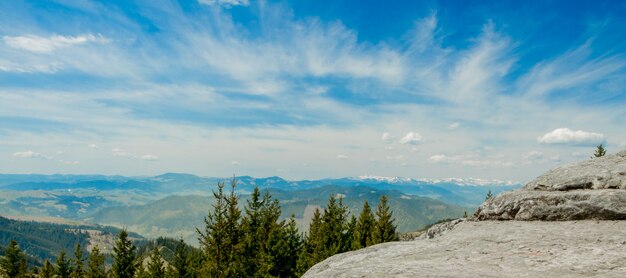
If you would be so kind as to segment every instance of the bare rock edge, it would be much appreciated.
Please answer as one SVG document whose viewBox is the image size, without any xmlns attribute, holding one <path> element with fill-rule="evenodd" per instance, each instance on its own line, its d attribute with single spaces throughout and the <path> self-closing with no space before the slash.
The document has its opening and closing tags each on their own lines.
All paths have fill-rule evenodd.
<svg viewBox="0 0 626 278">
<path fill-rule="evenodd" d="M 626 219 L 626 150 L 619 153 L 556 168 L 531 181 L 520 190 L 503 193 L 483 203 L 469 221 L 457 220 L 434 226 L 417 240 L 405 242 L 391 242 L 333 256 L 315 265 L 302 277 L 590 277 L 626 277 L 626 221 L 618 221 Z M 491 220 L 526 220 L 522 221 L 495 221 Z"/>
</svg>

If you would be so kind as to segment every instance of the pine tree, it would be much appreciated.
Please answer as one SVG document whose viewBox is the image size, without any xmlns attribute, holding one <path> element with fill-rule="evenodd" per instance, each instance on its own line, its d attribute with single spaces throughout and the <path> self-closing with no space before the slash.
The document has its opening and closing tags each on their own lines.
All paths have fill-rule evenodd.
<svg viewBox="0 0 626 278">
<path fill-rule="evenodd" d="M 99 245 L 95 245 L 92 250 L 89 256 L 88 269 L 85 276 L 88 278 L 106 278 L 105 261 L 105 255 L 100 253 L 98 246 Z"/>
<path fill-rule="evenodd" d="M 227 224 L 227 241 L 226 248 L 227 256 L 226 277 L 239 277 L 243 275 L 243 267 L 242 260 L 243 254 L 242 241 L 243 237 L 241 227 L 241 211 L 238 206 L 238 196 L 235 192 L 237 181 L 233 177 L 231 184 L 231 191 L 226 202 L 228 207 L 226 216 Z"/>
<path fill-rule="evenodd" d="M 58 277 L 61 278 L 69 278 L 72 271 L 70 264 L 70 260 L 66 258 L 66 254 L 65 251 L 61 251 L 60 255 L 57 257 L 56 262 L 57 267 L 56 272 Z"/>
<path fill-rule="evenodd" d="M 322 217 L 320 211 L 316 208 L 311 222 L 309 226 L 309 232 L 303 241 L 302 249 L 298 257 L 296 271 L 297 276 L 301 276 L 311 267 L 315 264 L 323 259 L 322 228 Z"/>
<path fill-rule="evenodd" d="M 85 275 L 83 268 L 83 254 L 80 243 L 76 245 L 76 246 L 74 254 L 74 259 L 72 260 L 73 264 L 73 270 L 71 274 L 71 278 L 83 278 Z"/>
<path fill-rule="evenodd" d="M 137 261 L 135 251 L 136 248 L 128 237 L 128 234 L 126 230 L 122 230 L 119 234 L 118 239 L 116 245 L 113 249 L 114 252 L 113 257 L 114 260 L 112 268 L 113 274 L 115 278 L 133 278 L 137 267 Z"/>
<path fill-rule="evenodd" d="M 292 214 L 284 229 L 285 233 L 286 246 L 287 248 L 284 252 L 286 259 L 283 266 L 282 264 L 282 269 L 280 277 L 295 277 L 296 275 L 297 262 L 302 246 L 302 237 L 297 228 L 295 220 L 295 215 Z"/>
<path fill-rule="evenodd" d="M 286 257 L 288 250 L 285 231 L 281 229 L 272 229 L 267 239 L 264 252 L 262 254 L 263 258 L 263 262 L 258 274 L 264 277 L 285 277 L 284 272 L 287 259 Z"/>
<path fill-rule="evenodd" d="M 245 215 L 242 220 L 242 230 L 244 235 L 243 244 L 243 250 L 246 255 L 244 258 L 244 272 L 246 276 L 250 277 L 256 274 L 261 267 L 261 257 L 260 259 L 261 249 L 263 244 L 259 238 L 261 226 L 261 211 L 264 205 L 264 199 L 261 199 L 260 191 L 258 187 L 255 187 L 245 207 Z"/>
<path fill-rule="evenodd" d="M 381 198 L 377 208 L 376 215 L 377 218 L 372 232 L 372 236 L 371 243 L 374 244 L 382 243 L 397 240 L 396 227 L 393 222 L 395 221 L 387 203 L 388 199 L 384 194 Z"/>
<path fill-rule="evenodd" d="M 241 258 L 243 253 L 241 226 L 241 212 L 238 206 L 238 197 L 235 192 L 236 182 L 234 177 L 231 184 L 231 192 L 229 196 L 225 196 L 223 191 L 224 183 L 218 183 L 218 191 L 213 193 L 215 198 L 215 202 L 213 208 L 205 219 L 205 228 L 203 233 L 198 229 L 200 243 L 205 254 L 206 262 L 203 271 L 203 275 L 213 277 L 222 277 L 243 276 L 243 263 Z"/>
<path fill-rule="evenodd" d="M 489 190 L 486 195 L 485 200 L 485 201 L 489 200 L 493 198 L 493 195 L 491 190 Z"/>
<path fill-rule="evenodd" d="M 343 204 L 343 200 L 341 197 L 338 202 L 335 196 L 331 195 L 322 217 L 322 260 L 335 254 L 349 250 L 350 245 L 346 242 L 351 242 L 351 238 L 347 239 L 345 235 L 347 231 L 347 208 Z"/>
<path fill-rule="evenodd" d="M 147 272 L 148 276 L 148 277 L 155 278 L 164 278 L 165 276 L 165 270 L 161 255 L 160 256 L 159 247 L 155 246 L 152 253 L 151 254 L 149 259 Z"/>
<path fill-rule="evenodd" d="M 53 278 L 56 272 L 54 267 L 47 258 L 44 263 L 40 272 L 39 278 Z"/>
<path fill-rule="evenodd" d="M 215 199 L 215 203 L 213 204 L 213 208 L 204 219 L 204 233 L 197 228 L 196 231 L 199 235 L 198 241 L 199 240 L 206 259 L 206 264 L 202 271 L 204 276 L 215 277 L 225 277 L 224 273 L 226 268 L 226 235 L 226 201 L 224 197 L 224 182 L 217 182 L 217 191 L 213 191 L 213 196 Z"/>
<path fill-rule="evenodd" d="M 149 274 L 148 273 L 145 269 L 143 261 L 141 258 L 139 258 L 140 262 L 137 266 L 135 273 L 135 278 L 150 278 Z"/>
<path fill-rule="evenodd" d="M 357 222 L 356 216 L 352 214 L 350 218 L 350 220 L 347 224 L 346 233 L 345 231 L 344 237 L 345 237 L 343 241 L 344 243 L 344 247 L 342 248 L 343 252 L 353 250 L 352 245 Z"/>
<path fill-rule="evenodd" d="M 605 156 L 606 152 L 606 150 L 603 145 L 604 144 L 599 144 L 601 145 L 598 145 L 594 154 L 594 155 L 596 158 L 600 157 Z"/>
<path fill-rule="evenodd" d="M 176 248 L 174 258 L 173 266 L 172 277 L 179 278 L 189 278 L 193 274 L 189 270 L 188 251 L 186 246 L 182 238 L 181 238 Z"/>
<path fill-rule="evenodd" d="M 206 259 L 206 263 L 203 269 L 204 276 L 217 277 L 225 277 L 226 260 L 227 254 L 225 253 L 227 241 L 227 232 L 226 228 L 227 224 L 226 216 L 227 212 L 227 206 L 223 190 L 224 186 L 224 182 L 218 182 L 218 190 L 213 192 L 215 201 L 212 209 L 205 218 L 205 226 L 204 233 L 197 228 L 196 230 L 199 235 L 199 240 Z"/>
<path fill-rule="evenodd" d="M 371 236 L 375 221 L 375 219 L 370 207 L 369 202 L 365 201 L 355 227 L 354 232 L 352 244 L 352 248 L 355 250 L 363 248 L 368 246 L 368 243 L 372 242 Z"/>
<path fill-rule="evenodd" d="M 26 262 L 26 258 L 24 254 L 19 247 L 15 240 L 11 240 L 9 244 L 5 250 L 5 257 L 0 260 L 0 270 L 5 276 L 10 278 L 19 277 L 23 276 L 25 274 Z"/>
</svg>

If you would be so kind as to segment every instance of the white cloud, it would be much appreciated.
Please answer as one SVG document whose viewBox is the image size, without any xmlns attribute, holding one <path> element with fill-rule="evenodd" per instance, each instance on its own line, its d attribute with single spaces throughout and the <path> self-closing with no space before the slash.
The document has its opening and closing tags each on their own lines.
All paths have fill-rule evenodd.
<svg viewBox="0 0 626 278">
<path fill-rule="evenodd" d="M 133 157 L 133 155 L 121 149 L 117 148 L 113 149 L 112 150 L 112 154 L 113 156 L 126 157 Z"/>
<path fill-rule="evenodd" d="M 442 163 L 447 161 L 448 159 L 449 158 L 445 155 L 441 154 L 437 154 L 430 157 L 429 160 L 435 163 Z"/>
<path fill-rule="evenodd" d="M 58 49 L 69 47 L 75 45 L 79 45 L 92 42 L 99 43 L 108 43 L 110 40 L 101 35 L 85 34 L 84 35 L 74 36 L 70 36 L 54 35 L 49 37 L 45 37 L 33 35 L 15 36 L 14 37 L 8 36 L 3 37 L 5 44 L 12 48 L 21 49 L 32 52 L 41 53 L 50 53 Z"/>
<path fill-rule="evenodd" d="M 386 132 L 382 134 L 381 139 L 382 141 L 387 142 L 387 143 L 392 141 L 393 139 L 393 138 L 390 133 Z"/>
<path fill-rule="evenodd" d="M 59 160 L 60 163 L 68 165 L 78 165 L 81 163 L 78 161 L 73 161 Z"/>
<path fill-rule="evenodd" d="M 458 128 L 460 127 L 460 123 L 456 122 L 453 123 L 449 125 L 448 125 L 447 129 L 449 130 L 453 130 Z"/>
<path fill-rule="evenodd" d="M 505 167 L 511 167 L 515 165 L 511 162 L 495 160 L 496 161 L 488 160 L 465 160 L 467 161 L 462 161 L 461 164 L 466 166 L 482 168 Z"/>
<path fill-rule="evenodd" d="M 590 144 L 597 144 L 601 143 L 605 141 L 605 137 L 603 134 L 583 131 L 581 130 L 574 131 L 567 128 L 558 128 L 546 134 L 541 137 L 537 138 L 537 142 L 545 144 L 581 144 L 585 145 Z"/>
<path fill-rule="evenodd" d="M 248 6 L 249 4 L 249 0 L 198 0 L 199 3 L 207 5 L 219 5 L 227 7 L 236 6 Z"/>
<path fill-rule="evenodd" d="M 36 158 L 47 159 L 51 159 L 51 157 L 41 153 L 36 152 L 29 150 L 30 151 L 18 152 L 13 153 L 13 157 L 24 158 Z"/>
<path fill-rule="evenodd" d="M 96 149 L 96 150 L 100 148 L 98 145 L 91 143 L 93 144 L 89 144 L 88 147 L 92 149 Z"/>
<path fill-rule="evenodd" d="M 150 154 L 145 154 L 147 155 L 144 155 L 140 157 L 142 160 L 149 161 L 156 161 L 160 158 L 158 156 Z"/>
<path fill-rule="evenodd" d="M 389 160 L 400 160 L 404 158 L 404 156 L 402 155 L 397 155 L 393 156 L 386 156 L 386 159 Z"/>
<path fill-rule="evenodd" d="M 236 161 L 231 161 L 231 165 L 238 166 L 236 165 L 240 165 L 240 162 Z"/>
<path fill-rule="evenodd" d="M 535 160 L 536 159 L 540 159 L 544 157 L 544 154 L 541 152 L 534 150 L 531 151 L 522 155 L 523 158 L 527 159 L 531 159 Z"/>
<path fill-rule="evenodd" d="M 419 133 L 415 132 L 409 132 L 402 138 L 401 138 L 399 142 L 402 144 L 417 144 L 421 142 L 423 138 L 422 137 Z"/>
<path fill-rule="evenodd" d="M 340 154 L 335 157 L 338 159 L 347 159 L 348 157 L 348 156 L 341 154 Z"/>
</svg>

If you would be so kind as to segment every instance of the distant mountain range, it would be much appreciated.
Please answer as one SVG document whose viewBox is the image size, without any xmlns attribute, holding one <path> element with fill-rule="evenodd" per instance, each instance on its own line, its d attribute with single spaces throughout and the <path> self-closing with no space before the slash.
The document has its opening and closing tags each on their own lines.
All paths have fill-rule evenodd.
<svg viewBox="0 0 626 278">
<path fill-rule="evenodd" d="M 152 177 L 136 177 L 89 175 L 15 175 L 0 174 L 0 215 L 53 217 L 123 227 L 149 237 L 165 235 L 181 236 L 191 242 L 195 241 L 195 227 L 201 225 L 212 201 L 212 191 L 220 180 L 229 183 L 232 178 L 201 177 L 188 174 L 169 173 Z M 504 191 L 519 188 L 521 184 L 508 182 L 473 179 L 420 179 L 368 176 L 349 178 L 291 181 L 278 177 L 255 178 L 248 176 L 238 176 L 237 181 L 237 193 L 241 195 L 241 205 L 245 204 L 245 199 L 255 186 L 268 191 L 281 202 L 284 217 L 294 214 L 301 229 L 305 229 L 314 209 L 325 205 L 330 195 L 340 194 L 352 213 L 359 213 L 365 199 L 374 207 L 381 195 L 387 195 L 400 231 L 415 230 L 443 218 L 460 217 L 466 212 L 470 214 L 482 203 L 489 189 L 495 194 Z"/>
</svg>

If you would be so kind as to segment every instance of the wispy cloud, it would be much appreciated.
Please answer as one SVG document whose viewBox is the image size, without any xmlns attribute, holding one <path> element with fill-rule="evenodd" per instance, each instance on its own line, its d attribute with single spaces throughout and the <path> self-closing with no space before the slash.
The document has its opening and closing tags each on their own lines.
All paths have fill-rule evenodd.
<svg viewBox="0 0 626 278">
<path fill-rule="evenodd" d="M 4 36 L 3 39 L 4 43 L 10 47 L 38 53 L 50 53 L 58 49 L 90 43 L 107 43 L 111 41 L 100 34 L 96 35 L 90 34 L 84 34 L 86 35 L 72 36 L 53 35 L 49 37 L 45 37 L 33 35 L 13 36 Z"/>
<path fill-rule="evenodd" d="M 44 159 L 48 160 L 53 158 L 49 156 L 41 153 L 40 153 L 29 150 L 30 151 L 17 152 L 13 153 L 13 157 L 24 158 L 37 158 Z"/>
<path fill-rule="evenodd" d="M 236 6 L 248 6 L 250 1 L 246 0 L 198 0 L 199 3 L 209 5 L 219 5 L 227 7 Z"/>
<path fill-rule="evenodd" d="M 142 160 L 149 161 L 156 161 L 160 158 L 159 157 L 155 155 L 147 154 L 148 155 L 143 155 L 140 157 Z"/>
<path fill-rule="evenodd" d="M 268 161 L 277 164 L 273 169 L 307 162 L 307 170 L 288 168 L 291 175 L 359 175 L 364 171 L 415 174 L 411 167 L 399 169 L 397 164 L 424 166 L 424 173 L 435 175 L 511 175 L 518 179 L 537 174 L 545 165 L 523 164 L 539 155 L 528 150 L 542 153 L 541 163 L 559 154 L 561 160 L 574 160 L 572 152 L 586 153 L 591 141 L 625 142 L 622 125 L 626 112 L 623 89 L 626 85 L 624 46 L 606 44 L 603 37 L 584 34 L 570 41 L 535 42 L 511 22 L 491 20 L 489 15 L 456 28 L 447 13 L 434 11 L 424 17 L 411 19 L 408 31 L 372 39 L 366 28 L 340 17 L 333 21 L 292 9 L 290 3 L 206 0 L 193 3 L 194 11 L 176 1 L 143 3 L 131 11 L 126 6 L 107 3 L 69 3 L 64 17 L 32 4 L 32 10 L 21 11 L 19 20 L 13 19 L 10 30 L 4 30 L 0 43 L 0 79 L 4 81 L 0 87 L 0 135 L 13 150 L 34 148 L 43 153 L 54 153 L 67 141 L 83 148 L 96 141 L 102 148 L 119 147 L 109 152 L 89 152 L 91 156 L 102 155 L 102 163 L 115 164 L 121 172 L 143 164 L 146 172 L 178 167 L 173 161 L 186 161 L 185 166 L 206 165 L 207 157 L 239 157 L 253 153 L 263 164 L 246 162 L 246 169 L 266 174 Z M 99 169 L 88 154 L 72 157 L 77 151 L 67 150 L 67 161 L 83 161 L 74 168 L 88 173 Z M 46 27 L 33 17 L 37 14 L 61 23 Z M 228 162 L 209 166 L 214 171 L 233 171 Z M 574 126 L 587 131 L 553 130 L 555 126 Z M 160 159 L 158 164 L 136 163 L 143 158 Z M 497 146 L 497 150 L 481 149 L 484 145 Z M 511 171 L 512 163 L 526 168 Z M 382 22 L 380 30 L 392 30 Z M 351 165 L 343 165 L 349 154 Z M 93 19 L 86 24 L 84 13 Z"/>
</svg>

